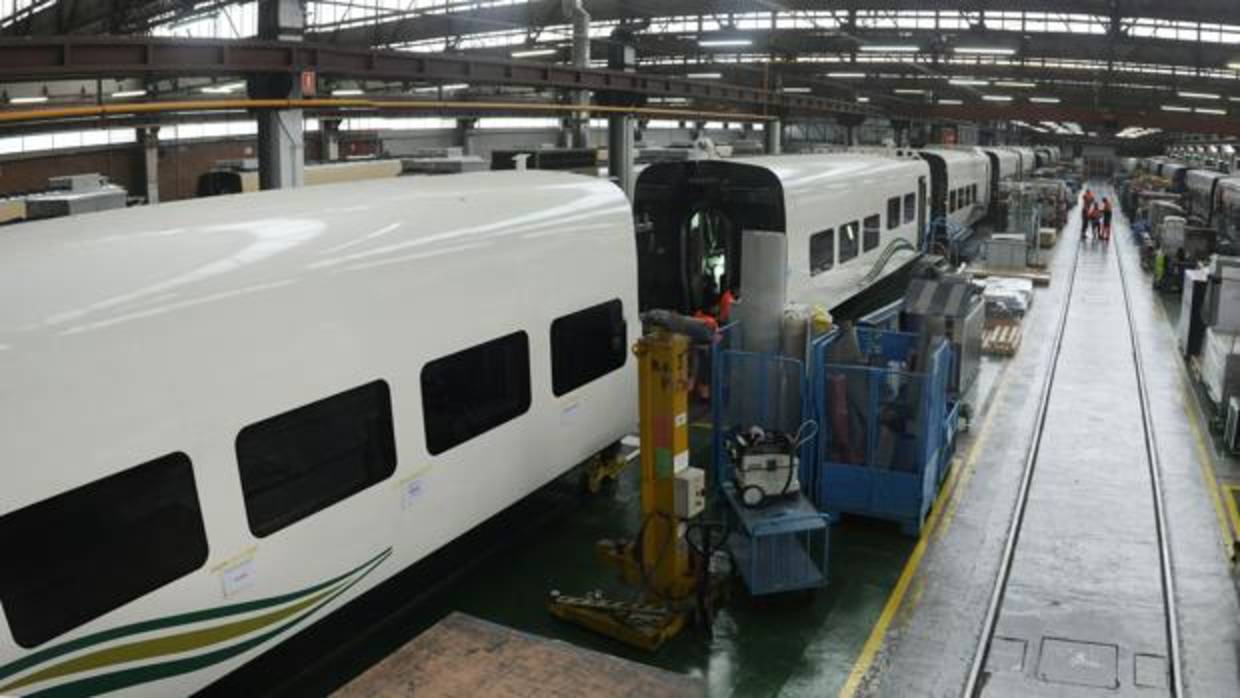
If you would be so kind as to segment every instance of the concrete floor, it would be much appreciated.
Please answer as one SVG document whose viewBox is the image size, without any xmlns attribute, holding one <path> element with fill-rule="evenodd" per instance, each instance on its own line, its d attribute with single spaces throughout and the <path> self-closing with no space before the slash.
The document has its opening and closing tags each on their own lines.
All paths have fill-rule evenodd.
<svg viewBox="0 0 1240 698">
<path fill-rule="evenodd" d="M 906 597 L 872 660 L 862 657 L 858 695 L 959 695 L 979 641 L 1033 429 L 1039 394 L 1050 360 L 1055 324 L 1067 299 L 1065 277 L 1077 252 L 1082 256 L 1039 461 L 1031 486 L 1029 508 L 997 630 L 991 654 L 993 674 L 983 695 L 1094 695 L 1102 691 L 1127 695 L 1167 695 L 1160 657 L 1166 657 L 1151 501 L 1127 325 L 1118 284 L 1120 262 L 1128 275 L 1136 328 L 1143 355 L 1165 495 L 1187 696 L 1240 696 L 1240 611 L 1214 501 L 1210 456 L 1192 388 L 1184 375 L 1169 321 L 1143 273 L 1124 221 L 1120 220 L 1110 247 L 1092 243 L 1077 247 L 1076 234 L 1064 237 L 1054 252 L 1052 286 L 1040 295 L 1026 321 L 1026 341 L 1001 382 L 994 408 L 982 420 L 978 447 L 963 460 L 960 499 L 955 514 L 936 533 L 912 585 L 919 591 Z M 1097 682 L 1103 673 L 1113 688 L 1103 689 L 1079 684 Z"/>
</svg>

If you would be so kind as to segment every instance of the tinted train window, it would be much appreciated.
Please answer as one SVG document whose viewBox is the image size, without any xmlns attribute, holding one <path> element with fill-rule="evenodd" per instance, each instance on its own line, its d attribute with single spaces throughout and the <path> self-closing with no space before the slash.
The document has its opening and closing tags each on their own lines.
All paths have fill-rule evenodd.
<svg viewBox="0 0 1240 698">
<path fill-rule="evenodd" d="M 839 255 L 839 260 L 841 263 L 846 262 L 856 257 L 859 251 L 860 241 L 860 224 L 856 221 L 840 226 Z"/>
<path fill-rule="evenodd" d="M 914 222 L 916 218 L 916 195 L 912 193 L 904 195 L 903 216 L 903 223 L 909 223 Z"/>
<path fill-rule="evenodd" d="M 427 448 L 433 456 L 467 441 L 519 416 L 528 410 L 531 402 L 528 337 L 525 332 L 517 332 L 435 360 L 425 365 L 421 373 L 422 400 Z"/>
<path fill-rule="evenodd" d="M 207 559 L 208 549 L 190 458 L 178 451 L 26 507 L 0 517 L 0 547 L 6 559 L 0 567 L 0 600 L 16 643 L 25 648 L 34 647 L 101 616 L 200 568 Z"/>
<path fill-rule="evenodd" d="M 622 302 L 616 299 L 555 319 L 551 326 L 551 350 L 553 394 L 560 396 L 624 366 L 627 354 L 627 335 Z"/>
<path fill-rule="evenodd" d="M 978 201 L 977 186 L 976 184 L 971 185 L 971 193 L 970 197 L 971 203 L 975 203 Z"/>
<path fill-rule="evenodd" d="M 396 457 L 389 387 L 381 379 L 244 427 L 236 438 L 236 451 L 250 529 L 257 537 L 267 536 L 389 477 L 395 471 Z"/>
<path fill-rule="evenodd" d="M 881 221 L 879 215 L 874 215 L 866 218 L 864 222 L 863 243 L 864 247 L 864 251 L 869 251 L 877 247 L 880 241 L 880 233 Z"/>
<path fill-rule="evenodd" d="M 896 229 L 900 224 L 901 210 L 901 202 L 900 197 L 896 196 L 889 199 L 887 203 L 887 230 Z"/>
<path fill-rule="evenodd" d="M 814 234 L 810 240 L 810 253 L 811 275 L 815 275 L 833 268 L 835 253 L 835 242 L 834 229 L 828 229 Z"/>
</svg>

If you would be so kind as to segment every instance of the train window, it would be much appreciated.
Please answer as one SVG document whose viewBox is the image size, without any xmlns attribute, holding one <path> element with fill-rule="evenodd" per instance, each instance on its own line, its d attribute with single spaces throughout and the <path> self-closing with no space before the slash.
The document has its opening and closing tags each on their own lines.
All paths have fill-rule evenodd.
<svg viewBox="0 0 1240 698">
<path fill-rule="evenodd" d="M 856 220 L 845 225 L 840 226 L 839 247 L 839 261 L 843 263 L 855 258 L 858 254 L 860 242 L 860 225 Z"/>
<path fill-rule="evenodd" d="M 970 197 L 971 203 L 977 203 L 978 199 L 978 193 L 977 184 L 973 184 L 971 187 L 971 195 Z"/>
<path fill-rule="evenodd" d="M 555 319 L 551 325 L 552 393 L 558 397 L 622 367 L 627 358 L 627 329 L 621 300 L 616 299 Z"/>
<path fill-rule="evenodd" d="M 171 453 L 15 511 L 0 518 L 0 549 L 5 553 L 5 564 L 0 567 L 0 600 L 16 644 L 30 649 L 84 624 L 201 568 L 208 558 L 208 547 L 191 462 L 186 453 Z"/>
<path fill-rule="evenodd" d="M 903 223 L 909 223 L 916 221 L 916 195 L 913 193 L 909 193 L 904 196 L 903 211 Z"/>
<path fill-rule="evenodd" d="M 953 189 L 950 193 L 949 199 L 949 203 L 948 212 L 955 212 L 958 208 L 958 191 Z"/>
<path fill-rule="evenodd" d="M 863 243 L 864 251 L 869 251 L 877 247 L 880 243 L 881 223 L 880 215 L 874 215 L 864 219 Z"/>
<path fill-rule="evenodd" d="M 427 449 L 434 456 L 474 438 L 527 412 L 531 402 L 528 335 L 519 331 L 426 363 L 421 373 L 422 401 Z"/>
<path fill-rule="evenodd" d="M 811 275 L 815 275 L 831 269 L 834 265 L 835 251 L 835 241 L 834 228 L 813 234 L 810 239 L 810 253 Z"/>
<path fill-rule="evenodd" d="M 385 381 L 379 380 L 317 401 L 247 426 L 239 432 L 235 444 L 249 527 L 256 536 L 265 537 L 389 477 L 395 471 L 396 455 L 389 387 Z"/>
<path fill-rule="evenodd" d="M 890 230 L 897 228 L 900 224 L 901 210 L 901 201 L 899 196 L 888 199 L 887 206 L 887 229 Z"/>
</svg>

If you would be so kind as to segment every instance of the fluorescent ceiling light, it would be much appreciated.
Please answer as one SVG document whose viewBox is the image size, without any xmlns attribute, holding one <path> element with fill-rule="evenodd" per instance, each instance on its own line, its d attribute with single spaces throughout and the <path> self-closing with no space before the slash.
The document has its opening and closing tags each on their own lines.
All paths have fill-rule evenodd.
<svg viewBox="0 0 1240 698">
<path fill-rule="evenodd" d="M 915 53 L 921 50 L 919 46 L 915 45 L 862 45 L 858 48 L 863 52 L 907 53 Z"/>
<path fill-rule="evenodd" d="M 964 103 L 960 100 L 952 99 L 941 99 L 936 102 L 941 105 L 961 105 Z"/>
<path fill-rule="evenodd" d="M 861 97 L 857 97 L 857 102 L 862 103 L 868 103 L 870 102 L 870 98 L 866 96 L 859 96 Z"/>
<path fill-rule="evenodd" d="M 534 49 L 513 51 L 510 55 L 514 58 L 524 58 L 546 56 L 557 54 L 557 49 L 553 48 L 544 48 L 542 49 Z"/>
<path fill-rule="evenodd" d="M 686 78 L 691 79 L 722 79 L 722 73 L 713 72 L 711 73 L 690 73 L 686 75 Z"/>
<path fill-rule="evenodd" d="M 785 87 L 781 90 L 786 93 L 812 93 L 812 88 L 808 87 Z"/>
<path fill-rule="evenodd" d="M 1057 104 L 1061 102 L 1061 99 L 1057 97 L 1030 97 L 1029 101 L 1033 103 L 1052 104 Z"/>
<path fill-rule="evenodd" d="M 1026 82 L 998 81 L 994 84 L 999 87 L 1014 88 L 1020 88 L 1025 89 L 1038 87 L 1036 83 Z"/>
<path fill-rule="evenodd" d="M 1188 107 L 1172 105 L 1162 105 L 1161 108 L 1163 111 L 1176 112 L 1189 112 L 1192 110 Z"/>
<path fill-rule="evenodd" d="M 968 79 L 957 78 L 955 79 L 950 79 L 948 84 L 964 86 L 983 86 L 990 85 L 990 80 Z"/>
<path fill-rule="evenodd" d="M 15 97 L 8 100 L 13 104 L 26 104 L 43 103 L 48 101 L 48 96 L 31 96 L 29 97 Z"/>
<path fill-rule="evenodd" d="M 468 88 L 470 86 L 465 83 L 457 83 L 453 84 L 446 84 L 438 86 L 431 86 L 415 88 L 413 92 L 424 93 L 432 93 L 441 90 L 446 92 L 459 90 Z"/>
<path fill-rule="evenodd" d="M 117 99 L 137 97 L 145 96 L 147 94 L 147 90 L 143 89 L 134 90 L 120 91 L 112 93 L 110 97 Z"/>
<path fill-rule="evenodd" d="M 892 91 L 896 94 L 911 95 L 924 95 L 926 90 L 919 89 L 903 88 L 899 88 Z"/>
<path fill-rule="evenodd" d="M 982 98 L 984 101 L 1001 102 L 1009 102 L 1013 99 L 1011 96 L 1001 95 L 983 95 Z"/>
<path fill-rule="evenodd" d="M 842 79 L 863 79 L 867 76 L 865 73 L 857 72 L 831 72 L 826 74 L 827 78 Z"/>
<path fill-rule="evenodd" d="M 999 47 L 956 47 L 952 49 L 956 53 L 971 55 L 1012 55 L 1016 53 L 1015 48 Z"/>
<path fill-rule="evenodd" d="M 1240 71 L 1240 62 L 1232 62 L 1234 63 L 1229 63 L 1227 67 L 1232 70 Z"/>
<path fill-rule="evenodd" d="M 1196 108 L 1194 111 L 1201 114 L 1226 115 L 1227 113 L 1226 109 L 1203 108 Z"/>
<path fill-rule="evenodd" d="M 709 40 L 699 40 L 698 45 L 702 47 L 729 47 L 748 46 L 752 44 L 752 40 L 748 39 L 711 39 Z"/>
<path fill-rule="evenodd" d="M 1177 92 L 1178 96 L 1182 98 L 1217 100 L 1221 99 L 1221 95 L 1210 93 L 1186 92 Z"/>
<path fill-rule="evenodd" d="M 209 94 L 228 94 L 242 89 L 246 86 L 244 82 L 236 82 L 209 86 L 201 88 L 201 92 Z"/>
<path fill-rule="evenodd" d="M 332 92 L 332 96 L 336 97 L 351 96 L 356 96 L 364 94 L 363 89 L 357 89 L 352 88 L 348 89 L 334 89 Z"/>
</svg>

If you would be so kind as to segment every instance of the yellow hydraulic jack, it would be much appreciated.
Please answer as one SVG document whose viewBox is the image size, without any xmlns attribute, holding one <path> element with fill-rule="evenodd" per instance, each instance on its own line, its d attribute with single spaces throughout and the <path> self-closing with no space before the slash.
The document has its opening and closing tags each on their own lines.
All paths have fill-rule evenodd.
<svg viewBox="0 0 1240 698">
<path fill-rule="evenodd" d="M 642 520 L 636 541 L 600 540 L 595 548 L 600 560 L 618 569 L 626 582 L 643 590 L 641 601 L 611 601 L 598 592 L 575 597 L 552 592 L 548 609 L 558 617 L 641 648 L 653 650 L 682 630 L 694 610 L 697 579 L 686 535 L 689 520 L 701 513 L 705 498 L 704 471 L 689 467 L 688 406 L 692 341 L 709 341 L 714 332 L 703 323 L 666 312 L 655 311 L 642 316 L 651 329 L 633 348 L 639 360 L 641 499 Z M 698 569 L 706 570 L 708 561 L 699 561 Z"/>
</svg>

